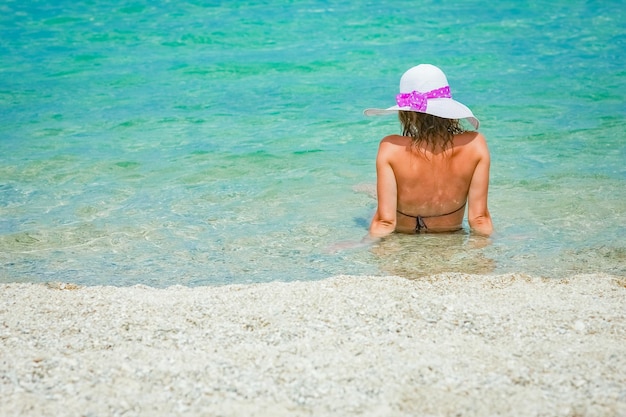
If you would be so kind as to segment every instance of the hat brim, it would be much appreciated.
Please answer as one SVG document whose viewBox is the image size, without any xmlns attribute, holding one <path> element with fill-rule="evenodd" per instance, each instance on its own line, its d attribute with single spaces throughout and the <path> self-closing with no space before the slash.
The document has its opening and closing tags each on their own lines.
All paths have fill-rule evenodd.
<svg viewBox="0 0 626 417">
<path fill-rule="evenodd" d="M 476 129 L 478 129 L 480 123 L 478 119 L 474 116 L 472 112 L 468 107 L 457 101 L 449 98 L 440 98 L 436 99 L 428 99 L 427 108 L 423 113 L 449 119 L 465 119 Z M 399 111 L 416 111 L 408 107 L 401 107 L 397 105 L 386 109 L 368 108 L 363 113 L 367 116 L 376 116 L 396 113 Z"/>
</svg>

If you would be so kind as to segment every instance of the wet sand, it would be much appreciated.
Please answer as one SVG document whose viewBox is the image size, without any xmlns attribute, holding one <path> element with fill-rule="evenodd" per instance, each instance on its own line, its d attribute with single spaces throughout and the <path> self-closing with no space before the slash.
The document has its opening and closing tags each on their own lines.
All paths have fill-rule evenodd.
<svg viewBox="0 0 626 417">
<path fill-rule="evenodd" d="M 626 408 L 626 278 L 601 275 L 585 275 L 556 280 L 517 275 L 498 276 L 444 274 L 412 280 L 395 277 L 339 276 L 320 281 L 190 288 L 108 287 L 78 287 L 67 284 L 0 284 L 0 407 L 4 416 L 176 416 L 558 416 L 625 416 Z"/>
</svg>

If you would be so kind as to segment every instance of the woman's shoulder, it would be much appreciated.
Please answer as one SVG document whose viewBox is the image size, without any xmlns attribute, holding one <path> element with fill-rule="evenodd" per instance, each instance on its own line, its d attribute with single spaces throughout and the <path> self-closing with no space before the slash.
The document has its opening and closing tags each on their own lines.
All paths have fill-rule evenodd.
<svg viewBox="0 0 626 417">
<path fill-rule="evenodd" d="M 455 135 L 454 144 L 456 146 L 465 146 L 478 149 L 487 149 L 487 143 L 486 139 L 484 135 L 477 131 L 465 131 L 465 132 Z"/>
<path fill-rule="evenodd" d="M 463 131 L 463 132 L 455 135 L 455 140 L 462 142 L 470 143 L 471 142 L 477 142 L 475 143 L 482 142 L 486 142 L 485 138 L 483 134 L 477 131 Z"/>
<path fill-rule="evenodd" d="M 399 135 L 390 135 L 383 138 L 380 142 L 378 150 L 377 159 L 380 161 L 387 161 L 392 162 L 404 157 L 411 145 L 411 138 Z"/>
<path fill-rule="evenodd" d="M 388 135 L 381 139 L 379 146 L 379 152 L 395 152 L 406 148 L 411 143 L 411 139 L 407 137 L 399 135 Z"/>
<path fill-rule="evenodd" d="M 463 158 L 480 159 L 489 159 L 489 150 L 484 135 L 476 131 L 467 131 L 455 136 L 454 145 L 456 155 L 464 155 Z"/>
<path fill-rule="evenodd" d="M 381 145 L 385 144 L 402 146 L 406 146 L 406 144 L 410 144 L 412 139 L 409 137 L 396 134 L 392 134 L 392 135 L 385 136 L 380 142 Z"/>
</svg>

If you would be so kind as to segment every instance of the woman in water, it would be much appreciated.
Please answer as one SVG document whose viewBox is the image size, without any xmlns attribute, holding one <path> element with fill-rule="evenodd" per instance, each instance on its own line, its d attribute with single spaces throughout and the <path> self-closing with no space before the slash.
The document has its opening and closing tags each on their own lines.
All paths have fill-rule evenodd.
<svg viewBox="0 0 626 417">
<path fill-rule="evenodd" d="M 402 135 L 390 135 L 381 140 L 376 160 L 378 206 L 370 226 L 369 237 L 377 239 L 393 233 L 451 232 L 461 229 L 466 206 L 469 225 L 472 231 L 489 237 L 493 230 L 492 222 L 487 205 L 489 180 L 490 156 L 484 136 L 476 131 L 464 131 L 460 125 L 460 119 L 465 119 L 477 129 L 479 122 L 468 107 L 452 99 L 446 77 L 440 69 L 433 65 L 423 64 L 412 68 L 404 73 L 400 81 L 400 93 L 396 97 L 397 105 L 386 109 L 368 109 L 364 112 L 367 116 L 394 113 L 398 113 L 403 130 Z"/>
</svg>

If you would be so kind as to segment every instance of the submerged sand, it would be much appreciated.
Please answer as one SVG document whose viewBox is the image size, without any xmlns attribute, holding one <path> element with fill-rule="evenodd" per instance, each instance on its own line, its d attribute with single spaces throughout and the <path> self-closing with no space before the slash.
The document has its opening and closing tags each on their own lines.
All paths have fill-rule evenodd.
<svg viewBox="0 0 626 417">
<path fill-rule="evenodd" d="M 602 275 L 576 276 L 562 281 L 516 275 L 494 276 L 446 274 L 411 281 L 403 278 L 340 276 L 316 282 L 273 283 L 238 286 L 156 289 L 145 287 L 76 287 L 71 285 L 7 284 L 0 286 L 0 407 L 2 416 L 353 416 L 626 416 L 626 279 Z"/>
</svg>

